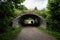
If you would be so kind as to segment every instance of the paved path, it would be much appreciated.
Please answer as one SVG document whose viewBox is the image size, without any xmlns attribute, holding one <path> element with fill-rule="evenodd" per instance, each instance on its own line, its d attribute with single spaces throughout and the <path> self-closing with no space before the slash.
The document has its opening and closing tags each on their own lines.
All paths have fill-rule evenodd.
<svg viewBox="0 0 60 40">
<path fill-rule="evenodd" d="M 26 27 L 17 35 L 16 39 L 13 40 L 56 40 L 51 36 L 50 36 L 47 34 L 39 30 L 35 27 Z"/>
</svg>

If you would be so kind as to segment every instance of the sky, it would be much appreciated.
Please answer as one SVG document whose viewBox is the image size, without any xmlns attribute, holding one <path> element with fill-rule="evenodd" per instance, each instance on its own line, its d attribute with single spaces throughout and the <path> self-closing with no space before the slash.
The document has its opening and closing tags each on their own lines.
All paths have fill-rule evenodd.
<svg viewBox="0 0 60 40">
<path fill-rule="evenodd" d="M 38 10 L 41 10 L 47 7 L 48 1 L 49 0 L 26 0 L 21 4 L 26 6 L 24 7 L 26 7 L 30 10 L 33 10 L 36 6 Z"/>
</svg>

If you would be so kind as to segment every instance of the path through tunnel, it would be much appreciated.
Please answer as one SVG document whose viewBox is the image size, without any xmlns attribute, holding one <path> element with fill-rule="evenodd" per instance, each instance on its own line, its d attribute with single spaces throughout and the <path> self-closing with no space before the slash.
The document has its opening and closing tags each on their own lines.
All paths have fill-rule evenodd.
<svg viewBox="0 0 60 40">
<path fill-rule="evenodd" d="M 44 28 L 46 28 L 46 23 L 45 20 L 42 17 L 40 17 L 34 14 L 25 14 L 25 15 L 23 15 L 16 18 L 15 18 L 15 20 L 13 21 L 13 26 L 15 27 L 16 26 L 16 27 L 20 25 L 22 25 L 22 27 L 24 27 L 24 29 L 22 29 L 22 31 L 17 35 L 17 37 L 14 38 L 14 40 L 55 40 L 55 38 L 46 34 L 47 34 L 43 32 L 37 28 L 36 27 L 40 26 Z M 17 25 L 17 26 L 16 25 Z"/>
</svg>

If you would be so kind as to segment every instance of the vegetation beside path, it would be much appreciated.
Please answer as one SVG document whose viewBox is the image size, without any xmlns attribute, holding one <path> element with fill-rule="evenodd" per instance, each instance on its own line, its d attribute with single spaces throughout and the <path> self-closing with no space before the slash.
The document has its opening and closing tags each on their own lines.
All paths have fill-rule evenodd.
<svg viewBox="0 0 60 40">
<path fill-rule="evenodd" d="M 48 30 L 49 29 L 45 29 L 41 27 L 38 28 L 38 29 L 54 37 L 58 40 L 60 40 L 60 33 Z"/>
<path fill-rule="evenodd" d="M 0 40 L 13 40 L 16 35 L 24 28 L 20 27 L 15 29 L 14 28 L 7 32 L 2 34 L 0 34 Z M 48 30 L 49 29 L 44 29 L 40 27 L 38 27 L 38 29 L 54 37 L 58 40 L 60 40 L 60 33 Z"/>
<path fill-rule="evenodd" d="M 0 35 L 0 40 L 13 40 L 13 39 L 22 29 L 22 27 L 18 27 L 20 28 L 13 28 L 9 31 L 5 33 L 1 34 Z"/>
</svg>

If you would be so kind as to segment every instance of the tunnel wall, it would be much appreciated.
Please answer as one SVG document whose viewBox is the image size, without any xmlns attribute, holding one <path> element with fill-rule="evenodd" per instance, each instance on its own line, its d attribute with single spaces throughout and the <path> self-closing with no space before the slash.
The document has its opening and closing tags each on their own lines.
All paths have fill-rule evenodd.
<svg viewBox="0 0 60 40">
<path fill-rule="evenodd" d="M 19 16 L 15 18 L 12 22 L 13 22 L 12 26 L 15 28 L 19 27 L 21 25 L 19 23 L 21 16 Z M 40 27 L 46 28 L 46 22 L 44 18 L 40 16 L 37 17 L 40 17 Z M 34 15 L 35 15 L 35 14 L 31 14 Z M 27 15 L 26 13 L 25 15 Z M 22 16 L 23 16 L 23 15 L 22 14 Z M 37 16 L 38 15 L 36 15 L 36 16 Z"/>
</svg>

